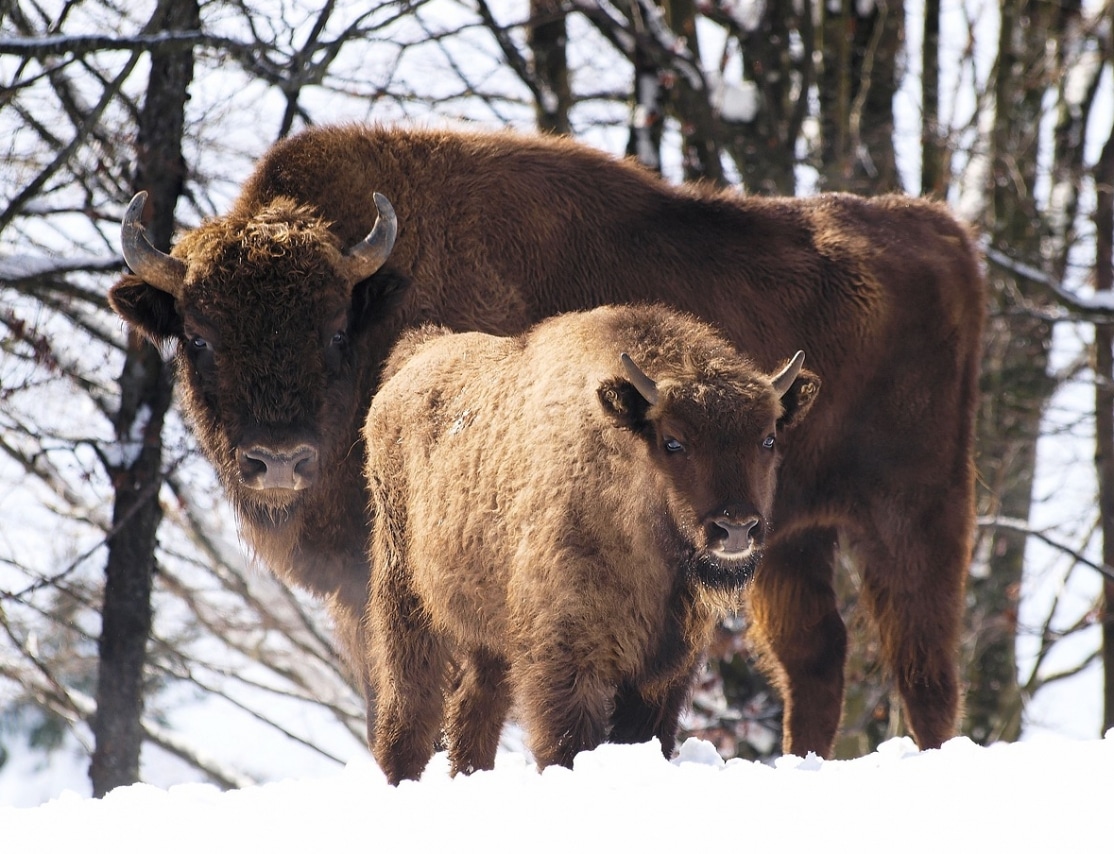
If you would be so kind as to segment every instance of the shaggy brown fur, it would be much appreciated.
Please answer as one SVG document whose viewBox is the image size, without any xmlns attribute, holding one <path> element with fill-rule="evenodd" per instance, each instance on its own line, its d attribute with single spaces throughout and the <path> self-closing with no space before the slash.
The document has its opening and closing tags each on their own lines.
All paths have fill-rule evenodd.
<svg viewBox="0 0 1114 854">
<path fill-rule="evenodd" d="M 667 758 L 674 748 L 678 714 L 716 622 L 739 605 L 737 595 L 754 569 L 773 507 L 779 443 L 810 407 L 820 383 L 809 371 L 791 372 L 781 394 L 765 375 L 704 324 L 659 307 L 622 307 L 556 316 L 516 339 L 469 333 L 403 339 L 369 411 L 365 431 L 374 525 L 369 628 L 378 648 L 378 713 L 373 752 L 391 782 L 418 777 L 433 752 L 451 663 L 464 665 L 444 722 L 453 772 L 493 767 L 500 730 L 511 701 L 519 708 L 538 766 L 571 765 L 576 752 L 595 747 L 609 734 L 617 742 L 658 738 Z M 622 350 L 657 383 L 652 406 L 619 370 Z"/>
<path fill-rule="evenodd" d="M 277 144 L 261 161 L 229 215 L 204 224 L 173 250 L 188 266 L 181 300 L 126 275 L 110 293 L 115 309 L 155 340 L 177 340 L 184 406 L 262 558 L 286 579 L 328 597 L 352 665 L 364 677 L 366 653 L 359 622 L 366 600 L 366 514 L 359 432 L 383 360 L 403 329 L 428 321 L 462 329 L 514 335 L 553 313 L 611 303 L 660 300 L 715 323 L 766 371 L 805 341 L 810 362 L 826 389 L 784 460 L 774 516 L 779 520 L 748 598 L 750 633 L 785 699 L 785 750 L 829 754 L 839 722 L 846 638 L 832 585 L 837 536 L 857 553 L 865 590 L 919 744 L 931 748 L 953 733 L 958 710 L 958 630 L 973 527 L 972 429 L 985 292 L 972 239 L 941 205 L 902 197 L 756 198 L 702 188 L 672 188 L 638 168 L 571 141 L 513 134 L 343 126 L 312 129 Z M 300 492 L 262 496 L 244 488 L 228 454 L 251 432 L 316 443 L 322 457 L 315 483 Z M 382 271 L 350 290 L 335 275 L 336 253 L 364 238 L 376 218 L 373 191 L 385 193 L 399 214 L 399 237 Z M 261 262 L 248 249 L 262 232 L 249 224 L 286 220 L 306 241 L 286 252 L 285 234 Z M 332 224 L 324 235 L 300 205 Z M 190 343 L 198 333 L 211 349 L 194 354 Z"/>
</svg>

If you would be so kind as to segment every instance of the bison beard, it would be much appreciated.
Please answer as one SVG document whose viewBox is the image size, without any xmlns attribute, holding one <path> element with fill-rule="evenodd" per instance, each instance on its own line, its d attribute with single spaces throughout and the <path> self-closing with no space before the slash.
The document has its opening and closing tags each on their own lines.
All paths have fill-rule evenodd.
<svg viewBox="0 0 1114 854">
<path fill-rule="evenodd" d="M 299 496 L 296 500 L 287 502 L 280 506 L 256 503 L 240 505 L 236 510 L 241 522 L 266 532 L 271 536 L 291 524 L 297 513 L 300 503 L 305 500 L 304 496 Z"/>
<path fill-rule="evenodd" d="M 738 559 L 727 559 L 711 554 L 704 550 L 692 549 L 680 563 L 681 572 L 690 583 L 700 585 L 711 591 L 723 593 L 735 593 L 741 591 L 752 579 L 761 557 L 761 549 L 753 549 L 746 557 Z"/>
</svg>

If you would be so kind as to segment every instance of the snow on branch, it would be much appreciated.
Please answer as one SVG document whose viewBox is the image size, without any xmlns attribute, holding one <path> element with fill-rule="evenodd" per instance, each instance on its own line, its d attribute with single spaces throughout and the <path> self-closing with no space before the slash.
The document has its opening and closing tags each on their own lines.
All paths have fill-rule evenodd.
<svg viewBox="0 0 1114 854">
<path fill-rule="evenodd" d="M 0 257 L 0 278 L 7 283 L 53 276 L 60 276 L 75 272 L 112 272 L 123 268 L 124 264 L 121 256 L 72 256 L 65 258 L 57 258 L 44 255 L 11 255 Z"/>
<path fill-rule="evenodd" d="M 143 50 L 150 51 L 168 47 L 202 45 L 217 47 L 228 47 L 231 42 L 227 39 L 211 36 L 199 31 L 176 31 L 130 36 L 108 35 L 62 35 L 0 38 L 0 55 L 10 55 L 38 59 L 66 56 L 78 57 L 101 51 L 130 51 Z"/>
<path fill-rule="evenodd" d="M 283 81 L 283 69 L 270 61 L 259 45 L 247 43 L 197 30 L 137 34 L 133 36 L 96 34 L 17 37 L 0 37 L 0 56 L 8 55 L 41 61 L 62 58 L 78 59 L 93 53 L 111 51 L 145 52 L 151 54 L 194 47 L 203 47 L 225 52 L 247 69 L 273 85 Z"/>
<path fill-rule="evenodd" d="M 991 262 L 1018 277 L 1025 279 L 1046 289 L 1056 300 L 1062 310 L 1055 315 L 1047 318 L 1052 321 L 1059 320 L 1087 321 L 1097 323 L 1108 323 L 1114 321 L 1114 292 L 1100 291 L 1088 297 L 1082 297 L 1065 289 L 1051 277 L 1036 267 L 1012 257 L 1004 252 L 985 243 L 982 248 L 985 255 Z"/>
</svg>

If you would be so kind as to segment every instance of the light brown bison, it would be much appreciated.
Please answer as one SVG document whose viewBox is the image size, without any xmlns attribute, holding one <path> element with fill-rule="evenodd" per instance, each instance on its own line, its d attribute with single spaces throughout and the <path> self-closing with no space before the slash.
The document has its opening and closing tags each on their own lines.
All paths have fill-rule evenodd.
<svg viewBox="0 0 1114 854">
<path fill-rule="evenodd" d="M 938 204 L 901 197 L 756 198 L 698 187 L 671 187 L 638 168 L 568 140 L 517 135 L 341 126 L 312 129 L 277 144 L 259 163 L 230 212 L 185 234 L 168 258 L 149 249 L 134 209 L 122 229 L 134 275 L 119 280 L 109 296 L 117 311 L 156 341 L 177 340 L 183 403 L 238 512 L 245 535 L 276 573 L 329 599 L 349 661 L 367 688 L 361 617 L 366 603 L 368 526 L 360 430 L 385 357 L 402 330 L 430 320 L 458 330 L 514 335 L 552 314 L 610 303 L 663 302 L 714 323 L 766 371 L 806 341 L 811 365 L 826 389 L 784 459 L 774 515 L 778 521 L 748 598 L 751 638 L 785 698 L 785 750 L 829 754 L 840 718 L 846 639 L 832 584 L 837 540 L 856 551 L 866 594 L 918 742 L 928 748 L 953 734 L 958 709 L 957 634 L 973 525 L 972 427 L 985 291 L 970 234 Z M 400 216 L 398 239 L 388 260 L 372 276 L 346 258 L 376 222 L 375 190 L 389 198 Z"/>
<path fill-rule="evenodd" d="M 739 591 L 752 574 L 770 523 L 782 439 L 810 408 L 820 381 L 801 367 L 801 353 L 770 378 L 704 324 L 659 306 L 626 306 L 560 315 L 515 338 L 469 333 L 403 340 L 371 405 L 364 431 L 373 523 L 369 627 L 375 643 L 378 705 L 373 752 L 391 783 L 421 775 L 442 724 L 442 699 L 454 663 L 463 668 L 443 723 L 453 772 L 492 768 L 506 710 L 517 705 L 539 768 L 552 764 L 571 766 L 575 754 L 610 739 L 626 742 L 658 738 L 667 758 L 674 749 L 678 716 L 715 623 L 737 608 Z"/>
</svg>

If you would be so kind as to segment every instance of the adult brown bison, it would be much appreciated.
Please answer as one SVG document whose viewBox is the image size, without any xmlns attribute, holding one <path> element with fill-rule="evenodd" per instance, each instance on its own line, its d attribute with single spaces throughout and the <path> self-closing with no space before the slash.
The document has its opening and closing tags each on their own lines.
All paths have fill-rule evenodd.
<svg viewBox="0 0 1114 854">
<path fill-rule="evenodd" d="M 610 739 L 627 742 L 658 738 L 667 758 L 674 749 L 678 716 L 716 622 L 738 608 L 738 593 L 753 571 L 771 521 L 781 440 L 810 408 L 820 383 L 797 356 L 769 378 L 705 324 L 657 306 L 620 306 L 559 315 L 514 338 L 474 333 L 404 338 L 372 403 L 364 431 L 373 523 L 369 625 L 377 646 L 375 756 L 391 783 L 417 778 L 430 758 L 442 720 L 442 699 L 454 663 L 462 668 L 443 723 L 453 772 L 493 768 L 501 728 L 511 703 L 517 707 L 539 767 L 572 764 L 575 754 Z"/>
<path fill-rule="evenodd" d="M 185 234 L 168 258 L 150 249 L 133 208 L 122 229 L 132 275 L 119 280 L 109 296 L 117 311 L 156 341 L 176 340 L 184 405 L 237 510 L 246 537 L 280 576 L 327 597 L 350 662 L 367 687 L 361 616 L 366 602 L 368 525 L 360 430 L 383 360 L 402 330 L 428 320 L 459 330 L 514 334 L 557 312 L 635 301 L 664 302 L 714 322 L 766 371 L 803 341 L 826 390 L 785 457 L 773 515 L 777 520 L 748 599 L 750 634 L 785 699 L 784 749 L 829 754 L 840 719 L 846 637 L 832 586 L 837 539 L 857 553 L 866 595 L 920 746 L 935 746 L 953 732 L 958 708 L 957 637 L 973 521 L 972 425 L 985 291 L 970 234 L 938 204 L 901 197 L 756 198 L 695 187 L 673 188 L 638 168 L 570 141 L 510 134 L 342 126 L 312 129 L 276 144 L 259 163 L 230 212 Z M 347 258 L 376 222 L 375 190 L 392 200 L 401 218 L 396 245 L 377 273 Z"/>
</svg>

